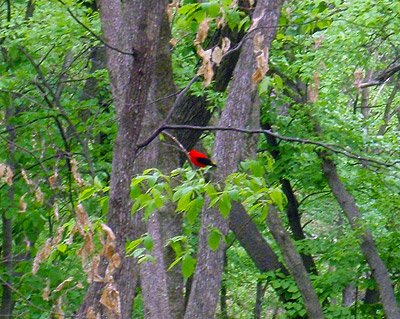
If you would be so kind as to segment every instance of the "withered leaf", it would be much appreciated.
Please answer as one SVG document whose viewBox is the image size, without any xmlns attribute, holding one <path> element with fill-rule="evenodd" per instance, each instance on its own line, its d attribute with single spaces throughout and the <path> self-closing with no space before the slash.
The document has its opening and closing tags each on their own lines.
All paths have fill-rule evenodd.
<svg viewBox="0 0 400 319">
<path fill-rule="evenodd" d="M 51 252 L 51 246 L 52 238 L 48 238 L 46 241 L 44 246 L 43 247 L 36 255 L 33 262 L 32 273 L 33 275 L 37 275 L 36 274 L 39 269 L 39 266 L 41 262 L 46 261 L 49 256 Z"/>
<path fill-rule="evenodd" d="M 203 43 L 207 37 L 209 29 L 209 24 L 210 20 L 211 19 L 207 18 L 200 23 L 196 37 L 194 43 L 197 44 Z"/>
<path fill-rule="evenodd" d="M 104 306 L 111 312 L 120 318 L 121 314 L 121 309 L 119 292 L 117 290 L 114 286 L 115 285 L 108 283 L 110 284 L 107 284 L 103 291 L 101 296 L 100 303 Z"/>
<path fill-rule="evenodd" d="M 57 287 L 53 292 L 53 293 L 61 291 L 65 286 L 67 283 L 72 281 L 73 279 L 73 277 L 70 277 L 66 279 L 61 283 L 57 286 Z"/>
</svg>

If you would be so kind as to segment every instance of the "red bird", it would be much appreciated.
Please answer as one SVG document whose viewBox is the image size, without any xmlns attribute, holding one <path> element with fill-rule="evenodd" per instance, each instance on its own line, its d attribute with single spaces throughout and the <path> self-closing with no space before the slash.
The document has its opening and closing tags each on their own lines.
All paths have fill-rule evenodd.
<svg viewBox="0 0 400 319">
<path fill-rule="evenodd" d="M 213 161 L 210 160 L 206 155 L 195 150 L 192 150 L 188 152 L 190 160 L 195 166 L 202 167 L 211 166 L 216 167 L 216 166 Z"/>
</svg>

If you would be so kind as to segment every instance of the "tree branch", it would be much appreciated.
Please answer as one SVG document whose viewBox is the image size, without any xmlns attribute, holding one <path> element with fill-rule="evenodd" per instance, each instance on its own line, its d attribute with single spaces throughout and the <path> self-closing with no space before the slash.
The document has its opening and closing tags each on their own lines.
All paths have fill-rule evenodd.
<svg viewBox="0 0 400 319">
<path fill-rule="evenodd" d="M 93 31 L 89 28 L 75 16 L 72 12 L 62 0 L 57 0 L 64 6 L 65 6 L 67 11 L 75 21 L 91 34 L 93 36 L 103 44 L 110 49 L 118 52 L 125 55 L 129 55 L 133 56 L 135 55 L 135 51 L 130 52 L 126 52 L 119 49 L 110 45 L 103 39 L 99 36 Z"/>
<path fill-rule="evenodd" d="M 379 161 L 372 158 L 364 157 L 344 149 L 338 149 L 343 147 L 339 146 L 311 140 L 293 137 L 289 137 L 285 136 L 275 133 L 270 130 L 254 129 L 253 130 L 240 128 L 231 127 L 211 126 L 203 126 L 181 125 L 170 125 L 166 124 L 161 126 L 147 139 L 143 142 L 138 144 L 137 147 L 139 149 L 144 147 L 151 143 L 158 134 L 165 130 L 170 129 L 178 130 L 182 129 L 191 130 L 216 131 L 233 131 L 242 133 L 253 134 L 266 134 L 272 136 L 281 140 L 298 143 L 305 144 L 309 144 L 322 147 L 335 153 L 341 154 L 345 156 L 359 161 L 363 161 L 377 164 L 386 167 L 390 167 L 394 166 L 400 162 L 400 159 L 390 163 Z"/>
</svg>

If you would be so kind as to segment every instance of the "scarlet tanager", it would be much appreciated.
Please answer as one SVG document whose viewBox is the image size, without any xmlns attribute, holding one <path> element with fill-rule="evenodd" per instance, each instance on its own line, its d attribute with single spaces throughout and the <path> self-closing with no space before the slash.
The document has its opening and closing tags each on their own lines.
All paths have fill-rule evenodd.
<svg viewBox="0 0 400 319">
<path fill-rule="evenodd" d="M 206 155 L 195 150 L 191 150 L 190 152 L 189 150 L 189 156 L 190 160 L 195 166 L 202 167 L 211 166 L 216 167 L 216 166 L 213 161 L 210 160 Z"/>
</svg>

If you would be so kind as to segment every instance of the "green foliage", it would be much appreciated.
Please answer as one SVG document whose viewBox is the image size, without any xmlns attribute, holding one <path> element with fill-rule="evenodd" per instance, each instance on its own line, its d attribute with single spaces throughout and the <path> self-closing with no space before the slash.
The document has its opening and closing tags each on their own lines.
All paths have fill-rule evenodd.
<svg viewBox="0 0 400 319">
<path fill-rule="evenodd" d="M 103 225 L 108 208 L 109 175 L 111 170 L 112 143 L 117 129 L 106 69 L 91 71 L 93 47 L 99 44 L 96 38 L 76 22 L 59 2 L 38 0 L 32 18 L 25 19 L 26 1 L 11 1 L 11 18 L 7 18 L 6 2 L 2 4 L 0 33 L 2 54 L 0 58 L 1 138 L 0 165 L 12 165 L 13 179 L 9 184 L 4 176 L 0 180 L 0 199 L 3 216 L 13 221 L 13 256 L 23 256 L 29 251 L 31 257 L 14 264 L 15 276 L 9 276 L 1 264 L 1 280 L 11 279 L 17 291 L 14 295 L 16 316 L 29 313 L 26 318 L 47 318 L 60 296 L 66 316 L 72 316 L 83 299 L 87 285 L 86 265 L 80 256 L 88 233 L 93 236 L 94 251 L 88 254 L 88 263 L 102 248 Z M 331 153 L 342 181 L 355 200 L 363 219 L 363 228 L 356 232 L 350 229 L 324 178 L 318 154 L 323 148 L 297 143 L 281 141 L 272 148 L 261 135 L 258 158 L 241 163 L 240 169 L 220 185 L 207 182 L 205 170 L 177 169 L 169 175 L 153 168 L 141 173 L 132 180 L 130 194 L 133 201 L 132 214 L 142 214 L 145 220 L 166 205 L 174 205 L 176 214 L 183 217 L 183 232 L 166 243 L 175 255 L 169 269 L 179 266 L 186 280 L 194 274 L 201 212 L 210 208 L 228 219 L 233 200 L 242 203 L 262 234 L 283 261 L 265 224 L 270 204 L 280 209 L 285 226 L 289 229 L 289 221 L 283 216 L 289 204 L 280 187 L 282 179 L 290 180 L 296 197 L 306 239 L 295 242 L 298 252 L 313 256 L 319 274 L 310 276 L 323 306 L 326 318 L 385 318 L 380 304 L 366 305 L 361 299 L 367 289 L 375 288 L 369 270 L 359 248 L 361 230 L 368 229 L 373 234 L 380 256 L 390 272 L 397 294 L 400 251 L 399 210 L 398 190 L 400 186 L 398 164 L 388 167 Z M 387 122 L 382 118 L 397 81 L 393 76 L 381 86 L 370 86 L 368 106 L 362 105 L 362 91 L 356 80 L 357 76 L 368 82 L 367 73 L 373 72 L 372 80 L 397 63 L 399 35 L 398 23 L 399 3 L 395 1 L 307 1 L 286 2 L 270 52 L 269 72 L 258 87 L 261 103 L 261 119 L 281 135 L 319 141 L 345 152 L 350 152 L 382 162 L 392 162 L 399 157 L 398 93 L 394 95 Z M 264 310 L 281 309 L 277 317 L 286 318 L 306 315 L 301 295 L 293 279 L 278 273 L 260 274 L 244 250 L 230 233 L 225 237 L 217 228 L 210 227 L 208 239 L 209 248 L 216 251 L 224 240 L 228 244 L 227 265 L 223 276 L 227 291 L 229 317 L 246 318 L 253 313 L 257 282 L 261 280 L 267 287 L 263 302 Z M 172 29 L 176 44 L 173 49 L 174 78 L 178 87 L 185 87 L 198 70 L 200 62 L 194 42 L 200 23 L 210 18 L 208 36 L 202 47 L 206 49 L 222 20 L 232 30 L 247 30 L 250 24 L 249 15 L 228 0 L 212 0 L 207 2 L 184 1 L 174 17 Z M 152 237 L 147 233 L 126 244 L 127 255 L 139 262 L 154 262 Z M 217 117 L 225 102 L 228 92 L 215 92 L 211 86 L 205 89 L 199 81 L 190 88 L 193 95 L 206 97 Z M 96 34 L 101 34 L 98 13 L 74 1 L 67 1 L 68 8 Z M 351 283 L 359 290 L 359 300 L 349 307 L 343 305 L 343 292 Z M 78 202 L 85 206 L 90 224 L 84 225 L 82 234 L 77 231 L 76 211 Z M 55 242 L 34 276 L 32 272 L 34 260 L 45 246 L 49 237 Z M 135 303 L 135 318 L 142 316 L 143 302 L 139 291 Z M 85 96 L 87 80 L 96 81 L 96 91 Z M 283 289 L 290 301 L 283 305 L 275 292 Z M 213 136 L 209 134 L 203 141 L 207 148 L 212 148 Z M 54 290 L 69 277 L 73 278 L 59 291 Z M 311 89 L 317 87 L 318 96 L 312 102 Z M 48 301 L 41 297 L 48 286 L 50 293 Z M 315 133 L 316 122 L 321 125 L 321 132 Z M 15 125 L 15 137 L 8 128 Z M 28 301 L 36 306 L 27 308 Z M 379 129 L 386 124 L 384 132 Z M 276 158 L 270 156 L 278 151 Z"/>
</svg>

